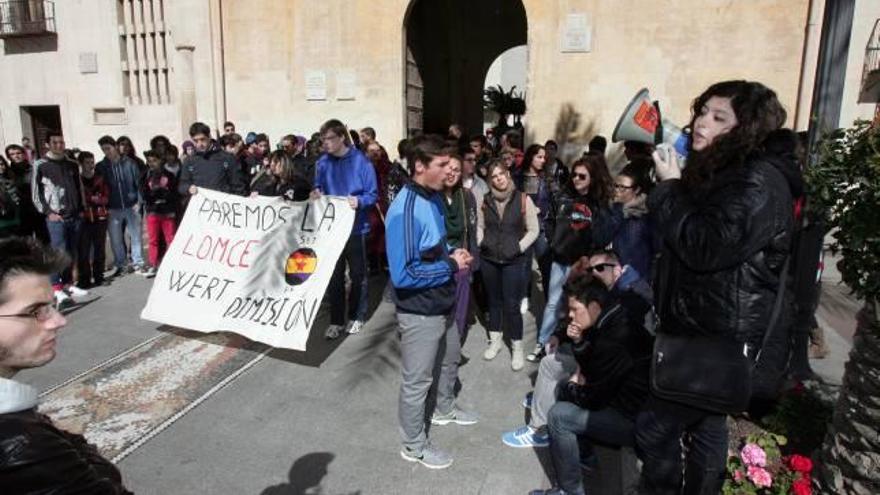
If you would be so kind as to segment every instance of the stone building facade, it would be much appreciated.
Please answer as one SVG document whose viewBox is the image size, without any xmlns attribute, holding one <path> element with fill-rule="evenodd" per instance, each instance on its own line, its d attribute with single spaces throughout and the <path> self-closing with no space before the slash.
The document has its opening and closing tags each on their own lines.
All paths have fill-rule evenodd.
<svg viewBox="0 0 880 495">
<path fill-rule="evenodd" d="M 190 121 L 201 120 L 215 128 L 232 119 L 242 134 L 251 130 L 267 132 L 274 142 L 284 133 L 311 134 L 326 118 L 337 117 L 353 127 L 374 126 L 381 141 L 390 146 L 413 130 L 441 131 L 451 122 L 460 122 L 471 132 L 480 132 L 482 121 L 481 97 L 487 69 L 499 54 L 514 46 L 528 45 L 526 141 L 554 138 L 575 148 L 597 133 L 609 135 L 623 107 L 640 87 L 648 87 L 673 121 L 686 122 L 691 100 L 711 82 L 732 78 L 758 79 L 777 91 L 790 114 L 789 125 L 806 128 L 824 0 L 673 0 L 661 2 L 645 0 L 77 0 L 0 0 L 0 144 L 12 143 L 60 124 L 69 145 L 92 149 L 101 134 L 129 135 L 142 150 L 151 136 L 162 133 L 179 143 Z M 842 124 L 873 115 L 875 106 L 855 104 L 864 48 L 880 9 L 877 0 L 857 0 Z M 20 24 L 21 18 L 39 19 L 38 7 L 46 20 L 29 31 Z"/>
</svg>

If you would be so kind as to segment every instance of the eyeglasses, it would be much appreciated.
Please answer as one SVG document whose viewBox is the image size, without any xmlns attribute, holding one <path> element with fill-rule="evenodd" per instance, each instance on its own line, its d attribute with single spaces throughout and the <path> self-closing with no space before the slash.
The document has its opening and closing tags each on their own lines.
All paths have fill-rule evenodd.
<svg viewBox="0 0 880 495">
<path fill-rule="evenodd" d="M 614 184 L 614 189 L 620 190 L 624 190 L 635 189 L 636 186 L 628 186 L 620 184 Z"/>
<path fill-rule="evenodd" d="M 591 265 L 588 269 L 592 271 L 600 273 L 604 272 L 605 268 L 609 267 L 612 268 L 618 266 L 617 264 L 613 263 L 599 263 L 599 264 L 592 266 Z"/>
<path fill-rule="evenodd" d="M 573 178 L 575 178 L 581 180 L 585 180 L 589 179 L 589 175 L 588 174 L 576 173 L 574 175 L 573 173 Z"/>
<path fill-rule="evenodd" d="M 48 320 L 58 312 L 57 308 L 51 303 L 44 303 L 25 313 L 0 315 L 3 318 L 32 318 L 39 322 L 44 322 Z"/>
</svg>

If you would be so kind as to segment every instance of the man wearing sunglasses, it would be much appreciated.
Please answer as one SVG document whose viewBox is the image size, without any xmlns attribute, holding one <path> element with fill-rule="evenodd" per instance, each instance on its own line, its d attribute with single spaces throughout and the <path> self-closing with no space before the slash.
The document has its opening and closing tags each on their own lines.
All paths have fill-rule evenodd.
<svg viewBox="0 0 880 495">
<path fill-rule="evenodd" d="M 584 259 L 588 265 L 584 268 L 595 278 L 599 279 L 612 294 L 619 299 L 629 321 L 640 323 L 652 334 L 654 333 L 654 322 L 652 309 L 653 299 L 653 290 L 637 270 L 628 265 L 621 265 L 618 255 L 612 251 L 599 251 Z"/>
<path fill-rule="evenodd" d="M 45 416 L 36 412 L 38 390 L 11 379 L 19 370 L 46 365 L 55 357 L 57 333 L 67 322 L 54 306 L 53 293 L 49 278 L 50 274 L 62 271 L 70 262 L 64 254 L 45 247 L 33 239 L 14 237 L 0 241 L 0 454 L 0 487 L 13 489 L 18 493 L 64 493 L 125 494 L 130 493 L 123 485 L 119 471 L 81 436 L 60 430 Z"/>
</svg>

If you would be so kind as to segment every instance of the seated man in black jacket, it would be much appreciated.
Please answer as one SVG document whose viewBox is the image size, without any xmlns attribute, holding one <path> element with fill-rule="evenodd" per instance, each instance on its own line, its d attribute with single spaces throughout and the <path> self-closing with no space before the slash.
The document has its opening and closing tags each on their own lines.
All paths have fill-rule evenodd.
<svg viewBox="0 0 880 495">
<path fill-rule="evenodd" d="M 62 271 L 70 262 L 65 255 L 45 247 L 34 239 L 14 237 L 0 241 L 0 486 L 3 493 L 59 493 L 126 494 L 130 493 L 123 485 L 119 471 L 81 436 L 60 430 L 45 416 L 36 411 L 38 390 L 10 379 L 20 370 L 45 365 L 54 358 L 57 333 L 67 322 L 54 306 L 49 274 Z"/>
<path fill-rule="evenodd" d="M 619 446 L 634 446 L 634 420 L 648 394 L 648 377 L 652 346 L 651 336 L 639 325 L 627 322 L 625 311 L 600 281 L 580 277 L 568 283 L 567 294 L 569 313 L 563 337 L 571 341 L 578 370 L 566 381 L 560 382 L 557 392 L 558 400 L 550 410 L 548 418 L 551 455 L 557 477 L 558 487 L 546 491 L 540 490 L 532 494 L 584 494 L 580 458 L 590 455 L 579 450 L 589 445 L 579 441 L 579 436 L 586 441 Z"/>
</svg>

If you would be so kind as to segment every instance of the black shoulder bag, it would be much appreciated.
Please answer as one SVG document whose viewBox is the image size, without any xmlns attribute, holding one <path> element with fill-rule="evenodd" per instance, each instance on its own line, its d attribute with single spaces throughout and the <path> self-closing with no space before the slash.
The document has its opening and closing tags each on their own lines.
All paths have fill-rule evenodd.
<svg viewBox="0 0 880 495">
<path fill-rule="evenodd" d="M 780 278 L 773 310 L 762 344 L 756 355 L 752 356 L 747 344 L 711 336 L 683 336 L 660 333 L 656 335 L 651 371 L 651 386 L 654 394 L 663 399 L 722 414 L 735 414 L 747 410 L 752 396 L 752 378 L 756 365 L 761 360 L 761 351 L 770 338 L 782 326 L 777 324 L 781 315 L 790 258 L 786 258 Z"/>
</svg>

